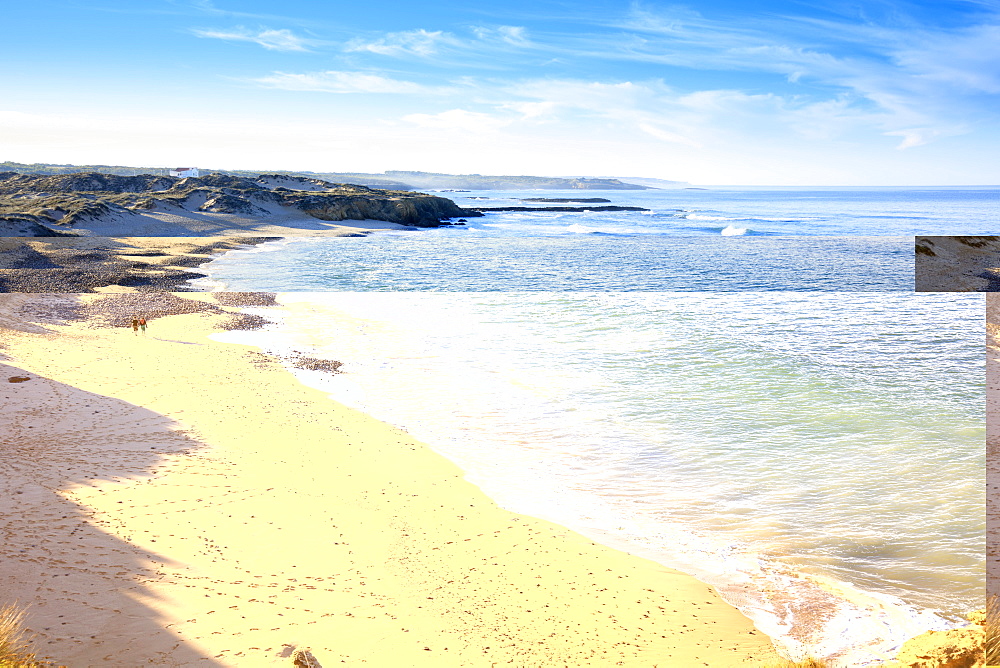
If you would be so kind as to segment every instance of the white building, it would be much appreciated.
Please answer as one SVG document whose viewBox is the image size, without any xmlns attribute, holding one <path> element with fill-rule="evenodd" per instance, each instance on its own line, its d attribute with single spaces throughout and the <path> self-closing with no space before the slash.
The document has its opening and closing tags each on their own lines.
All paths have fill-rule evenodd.
<svg viewBox="0 0 1000 668">
<path fill-rule="evenodd" d="M 197 168 L 179 167 L 169 171 L 170 176 L 183 178 L 188 177 L 199 177 L 199 171 Z"/>
</svg>

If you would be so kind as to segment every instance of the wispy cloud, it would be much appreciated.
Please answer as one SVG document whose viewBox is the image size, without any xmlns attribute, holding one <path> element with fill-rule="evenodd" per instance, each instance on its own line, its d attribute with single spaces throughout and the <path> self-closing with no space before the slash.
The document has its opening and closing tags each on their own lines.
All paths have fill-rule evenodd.
<svg viewBox="0 0 1000 668">
<path fill-rule="evenodd" d="M 295 74 L 294 73 L 276 72 L 268 76 L 249 80 L 264 87 L 293 91 L 311 91 L 343 94 L 352 93 L 400 94 L 439 94 L 449 91 L 444 87 L 431 87 L 414 82 L 390 78 L 375 74 L 360 72 L 333 71 Z"/>
<path fill-rule="evenodd" d="M 199 37 L 206 38 L 220 39 L 228 41 L 239 41 L 255 43 L 269 50 L 280 51 L 298 51 L 302 52 L 309 51 L 308 45 L 313 41 L 299 36 L 286 29 L 263 29 L 252 30 L 242 26 L 229 30 L 192 29 L 192 33 Z"/>
<path fill-rule="evenodd" d="M 694 10 L 676 7 L 662 9 L 634 3 L 625 17 L 603 21 L 593 31 L 554 37 L 538 47 L 569 58 L 641 63 L 673 69 L 674 73 L 686 70 L 725 73 L 755 72 L 781 75 L 782 79 L 763 84 L 759 77 L 753 81 L 756 88 L 768 85 L 794 108 L 798 128 L 812 126 L 812 132 L 822 132 L 820 118 L 830 121 L 829 135 L 838 127 L 868 122 L 882 135 L 903 137 L 898 148 L 913 148 L 937 138 L 968 131 L 978 123 L 995 122 L 1000 106 L 1000 14 L 996 5 L 983 3 L 982 10 L 969 14 L 964 25 L 939 26 L 923 23 L 905 14 L 903 5 L 893 7 L 881 24 L 873 18 L 769 16 L 756 15 L 709 18 Z"/>
<path fill-rule="evenodd" d="M 381 38 L 371 41 L 360 39 L 351 40 L 344 49 L 349 52 L 370 52 L 382 55 L 401 57 L 411 55 L 426 57 L 436 53 L 441 45 L 459 46 L 461 41 L 452 35 L 441 31 L 429 31 L 422 29 L 409 31 L 390 33 Z"/>
<path fill-rule="evenodd" d="M 270 22 L 280 22 L 295 25 L 315 24 L 315 21 L 290 15 L 281 15 L 268 13 L 252 12 L 218 8 L 212 0 L 165 0 L 171 5 L 194 9 L 197 13 L 241 19 L 251 19 Z"/>
<path fill-rule="evenodd" d="M 495 27 L 475 26 L 471 29 L 477 39 L 483 42 L 498 42 L 519 47 L 525 47 L 531 45 L 531 41 L 528 36 L 526 28 L 522 26 L 516 26 L 503 25 Z"/>
<path fill-rule="evenodd" d="M 458 34 L 441 30 L 416 29 L 407 31 L 387 33 L 379 37 L 359 37 L 348 41 L 343 50 L 350 53 L 370 53 L 399 58 L 409 58 L 416 57 L 435 60 L 442 65 L 497 67 L 497 55 L 503 53 L 507 59 L 513 49 L 529 48 L 532 44 L 524 27 L 502 25 L 492 27 L 476 26 L 469 28 L 467 34 Z"/>
</svg>

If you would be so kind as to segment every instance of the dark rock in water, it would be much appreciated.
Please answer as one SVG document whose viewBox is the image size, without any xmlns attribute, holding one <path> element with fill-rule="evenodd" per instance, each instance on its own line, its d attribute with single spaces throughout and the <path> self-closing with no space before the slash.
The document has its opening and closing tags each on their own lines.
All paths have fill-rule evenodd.
<svg viewBox="0 0 1000 668">
<path fill-rule="evenodd" d="M 610 211 L 648 211 L 649 209 L 641 207 L 625 206 L 613 206 L 573 207 L 564 206 L 542 207 L 521 207 L 517 206 L 509 207 L 472 207 L 471 210 L 480 212 L 503 211 L 528 212 L 576 212 L 593 211 L 597 212 Z"/>
<path fill-rule="evenodd" d="M 31 377 L 21 376 L 15 376 L 7 378 L 9 383 L 19 383 L 29 381 Z"/>
<path fill-rule="evenodd" d="M 603 198 L 520 198 L 519 201 L 532 202 L 570 203 L 610 203 L 611 200 Z"/>
<path fill-rule="evenodd" d="M 437 227 L 445 219 L 466 216 L 482 215 L 459 207 L 449 199 L 419 193 L 391 192 L 390 196 L 373 196 L 327 193 L 314 193 L 286 196 L 285 202 L 318 219 L 333 221 L 375 219 L 416 227 Z"/>
</svg>

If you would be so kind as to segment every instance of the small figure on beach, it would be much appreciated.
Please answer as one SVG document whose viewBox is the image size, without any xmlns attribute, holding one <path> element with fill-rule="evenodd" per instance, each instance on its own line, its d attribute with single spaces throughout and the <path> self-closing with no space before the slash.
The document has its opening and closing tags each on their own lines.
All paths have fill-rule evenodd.
<svg viewBox="0 0 1000 668">
<path fill-rule="evenodd" d="M 145 335 L 146 331 L 146 326 L 147 324 L 145 318 L 140 317 L 138 323 L 141 330 L 144 335 Z"/>
<path fill-rule="evenodd" d="M 139 325 L 139 321 L 137 318 L 133 318 L 131 324 L 132 330 L 133 328 L 134 335 L 138 335 Z"/>
</svg>

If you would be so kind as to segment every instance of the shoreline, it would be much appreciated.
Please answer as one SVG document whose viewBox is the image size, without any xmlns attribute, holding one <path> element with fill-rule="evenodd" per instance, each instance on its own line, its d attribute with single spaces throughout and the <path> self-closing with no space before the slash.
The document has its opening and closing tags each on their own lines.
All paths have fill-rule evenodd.
<svg viewBox="0 0 1000 668">
<path fill-rule="evenodd" d="M 388 666 L 489 665 L 514 659 L 521 665 L 760 665 L 779 659 L 768 639 L 708 586 L 659 564 L 605 547 L 559 525 L 503 510 L 465 479 L 461 470 L 406 434 L 301 384 L 280 362 L 247 346 L 208 340 L 239 314 L 238 302 L 221 306 L 212 292 L 157 297 L 167 312 L 174 299 L 195 311 L 152 318 L 145 339 L 116 324 L 136 309 L 145 295 L 0 296 L 3 354 L 7 376 L 31 378 L 5 386 L 16 447 L 5 478 L 11 521 L 0 567 L 7 593 L 28 606 L 28 627 L 39 636 L 39 650 L 70 666 L 103 661 L 132 666 L 152 660 L 172 665 L 269 666 L 308 649 L 320 663 L 359 662 Z"/>
<path fill-rule="evenodd" d="M 828 656 L 835 666 L 888 665 L 894 655 L 916 638 L 923 653 L 936 646 L 929 638 L 963 637 L 976 631 L 965 614 L 936 617 L 934 611 L 917 608 L 891 595 L 861 588 L 854 584 L 807 571 L 792 573 L 777 562 L 768 562 L 766 587 L 756 592 L 743 579 L 748 573 L 739 570 L 723 574 L 636 542 L 607 529 L 573 522 L 564 517 L 541 514 L 538 507 L 516 502 L 506 491 L 490 484 L 489 469 L 479 470 L 473 465 L 464 475 L 511 511 L 545 517 L 605 546 L 658 562 L 666 568 L 676 568 L 714 587 L 725 599 L 769 634 L 777 647 L 789 655 Z M 290 353 L 325 356 L 323 352 L 312 349 L 310 340 L 320 341 L 330 326 L 308 301 L 281 302 L 282 293 L 277 293 L 278 303 L 267 308 L 273 315 L 254 309 L 268 318 L 277 317 L 276 323 L 317 323 L 312 334 L 302 334 L 302 340 L 280 338 L 269 341 L 267 332 L 226 335 L 212 338 L 252 345 L 265 352 L 288 359 Z M 304 384 L 320 389 L 333 400 L 367 412 L 364 402 L 354 401 L 353 391 L 330 383 L 318 374 L 300 373 L 289 365 L 289 371 L 296 374 Z M 869 614 L 872 628 L 888 634 L 877 647 L 861 645 L 838 646 L 837 637 Z M 431 448 L 463 466 L 461 458 L 436 444 L 434 433 L 417 430 L 413 434 L 430 444 Z M 383 406 L 382 411 L 372 410 L 374 417 L 398 424 L 408 424 Z M 358 397 L 379 392 L 369 387 L 361 390 Z M 834 634 L 828 638 L 820 632 L 828 624 Z M 784 593 L 772 597 L 767 591 Z M 372 337 L 371 344 L 378 345 L 378 339 Z"/>
<path fill-rule="evenodd" d="M 207 277 L 199 268 L 226 252 L 296 237 L 361 237 L 382 229 L 415 231 L 419 228 L 381 221 L 342 221 L 336 224 L 310 219 L 323 224 L 322 229 L 255 223 L 218 231 L 209 236 L 165 236 L 0 237 L 0 292 L 48 293 L 55 292 L 78 293 L 101 291 L 133 292 L 198 291 L 189 281 Z"/>
</svg>

